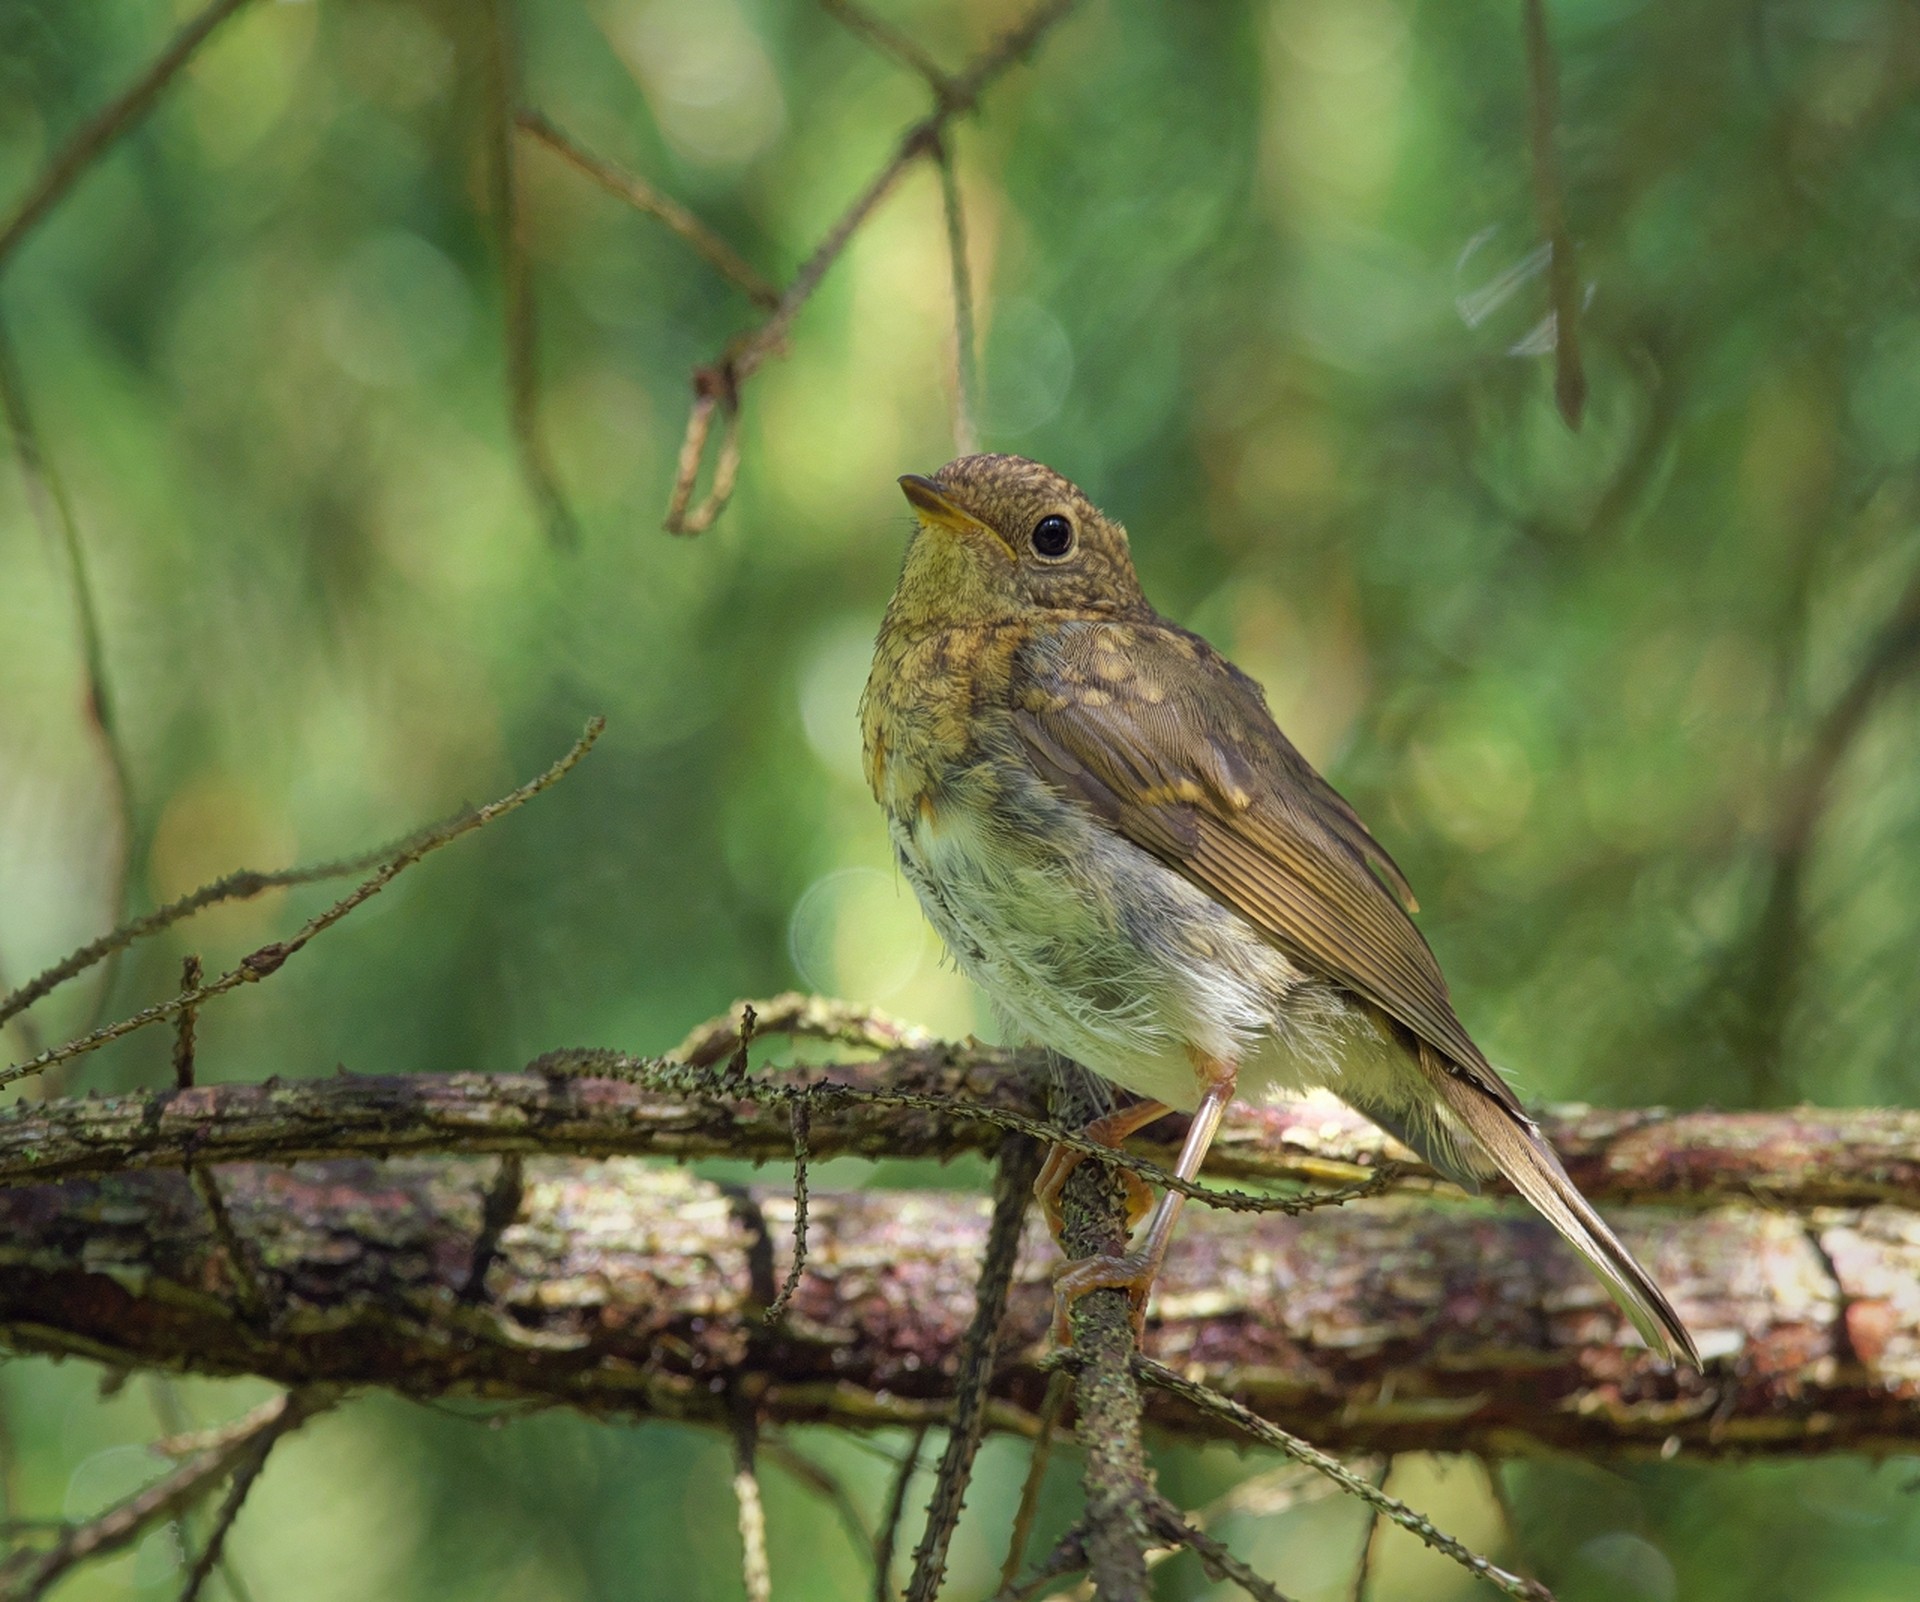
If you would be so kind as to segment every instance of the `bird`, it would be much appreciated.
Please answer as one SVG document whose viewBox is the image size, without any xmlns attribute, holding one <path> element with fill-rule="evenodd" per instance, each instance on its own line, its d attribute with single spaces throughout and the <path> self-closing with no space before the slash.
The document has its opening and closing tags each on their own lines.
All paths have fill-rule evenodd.
<svg viewBox="0 0 1920 1602">
<path fill-rule="evenodd" d="M 1011 454 L 972 454 L 899 481 L 915 520 L 860 703 L 865 771 L 901 871 L 958 967 L 985 991 L 1010 1033 L 1069 1058 L 1138 1098 L 1092 1121 L 1083 1133 L 1109 1148 L 1170 1110 L 1193 1114 L 1174 1172 L 1191 1182 L 1231 1100 L 1325 1087 L 1467 1188 L 1502 1173 L 1588 1263 L 1651 1350 L 1699 1366 L 1695 1343 L 1667 1297 L 1578 1190 L 1516 1095 L 1459 1022 L 1439 963 L 1411 917 L 1418 908 L 1406 876 L 1348 803 L 1280 732 L 1259 686 L 1203 638 L 1158 614 L 1139 585 L 1126 530 L 1052 467 Z M 1060 1337 L 1073 1301 L 1097 1287 L 1126 1289 L 1138 1333 L 1184 1197 L 1168 1189 L 1132 1250 L 1070 1263 L 1055 1280 Z M 1058 1193 L 1079 1154 L 1056 1146 L 1035 1187 L 1058 1237 Z"/>
</svg>

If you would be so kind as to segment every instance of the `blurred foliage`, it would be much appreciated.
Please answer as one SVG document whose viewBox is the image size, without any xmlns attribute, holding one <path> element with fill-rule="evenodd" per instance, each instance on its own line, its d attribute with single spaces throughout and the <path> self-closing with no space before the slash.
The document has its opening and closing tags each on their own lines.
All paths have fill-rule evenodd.
<svg viewBox="0 0 1920 1602">
<path fill-rule="evenodd" d="M 1893 0 L 1557 0 L 1564 154 L 1592 399 L 1578 434 L 1554 414 L 1515 5 L 1305 0 L 1206 6 L 1089 0 L 957 137 L 982 301 L 987 443 L 1054 462 L 1130 525 L 1149 593 L 1264 680 L 1283 725 L 1343 785 L 1410 873 L 1468 1023 L 1529 1094 L 1633 1103 L 1913 1102 L 1920 1045 L 1920 589 L 1920 13 Z M 15 982 L 118 917 L 227 871 L 349 852 L 536 771 L 598 710 L 611 731 L 580 774 L 524 813 L 428 863 L 276 977 L 202 1020 L 208 1076 L 508 1068 L 561 1043 L 660 1049 L 734 997 L 803 985 L 871 1000 L 949 1033 L 990 1027 L 897 884 L 858 772 L 853 706 L 907 523 L 892 480 L 949 456 L 950 299 L 936 183 L 919 170 L 863 233 L 747 396 L 741 492 L 708 536 L 658 534 L 692 368 L 754 314 L 675 240 L 534 148 L 522 148 L 548 434 L 585 540 L 570 556 L 547 546 L 510 449 L 478 97 L 481 8 L 443 0 L 251 6 L 8 263 L 0 301 L 49 453 L 78 509 L 135 793 L 126 839 L 86 702 L 67 565 L 0 470 L 0 962 Z M 542 1416 L 499 1426 L 377 1401 L 323 1421 L 276 1456 L 233 1545 L 259 1599 L 731 1597 L 740 1590 L 725 1444 L 691 1432 Z M 788 274 L 925 103 L 925 89 L 802 0 L 525 0 L 525 98 L 590 146 L 680 195 L 770 275 Z M 1571 1602 L 1907 1597 L 1920 1559 L 1912 1470 L 1837 1461 L 1747 1469 L 1524 1464 L 1505 1469 L 1522 1554 Z M 13 197 L 190 9 L 151 0 L 0 0 L 0 196 Z M 99 1402 L 89 1370 L 15 1361 L 2 1374 L 19 1508 L 82 1513 L 147 1471 L 144 1384 Z M 77 990 L 35 1011 L 43 1037 L 160 994 L 189 946 L 224 964 L 321 902 L 316 890 L 212 913 L 123 963 L 105 999 Z M 1226 1531 L 1299 1598 L 1344 1596 L 1360 1526 L 1352 1506 L 1326 1502 Z M 821 1503 L 770 1470 L 773 1569 L 782 1599 L 860 1595 L 865 1571 Z M 1023 1457 L 991 1446 L 956 1557 L 956 1597 L 988 1588 Z M 962 61 L 1016 14 L 1012 1 L 889 0 L 879 8 L 948 63 Z M 1405 1463 L 1395 1484 L 1487 1542 L 1505 1541 L 1476 1466 Z M 161 1541 L 70 1584 L 75 1599 L 169 1594 L 171 1552 Z M 900 1442 L 807 1441 L 873 1511 Z M 1168 1489 L 1195 1506 L 1250 1470 L 1231 1452 L 1163 1453 Z M 166 1043 L 145 1035 L 82 1065 L 82 1088 L 156 1083 Z M 1377 1601 L 1457 1593 L 1386 1536 Z M 239 1409 L 250 1387 L 188 1387 L 203 1422 Z M 1166 1596 L 1215 1595 L 1183 1557 L 1163 1569 Z M 1071 1456 L 1057 1465 L 1052 1528 L 1071 1506 Z"/>
</svg>

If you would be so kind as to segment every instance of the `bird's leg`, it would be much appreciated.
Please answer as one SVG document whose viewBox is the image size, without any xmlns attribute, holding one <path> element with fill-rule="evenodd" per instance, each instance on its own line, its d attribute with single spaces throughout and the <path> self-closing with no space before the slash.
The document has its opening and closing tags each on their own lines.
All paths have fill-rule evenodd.
<svg viewBox="0 0 1920 1602">
<path fill-rule="evenodd" d="M 1033 1188 L 1056 1245 L 1060 1242 L 1063 1223 L 1059 1209 L 1059 1195 L 1066 1182 L 1088 1153 L 1061 1145 L 1053 1145 Z M 1142 1101 L 1117 1110 L 1088 1122 L 1080 1131 L 1083 1137 L 1108 1148 L 1118 1148 L 1129 1135 L 1170 1112 L 1172 1108 L 1158 1101 Z M 1123 1178 L 1128 1190 L 1128 1226 L 1130 1231 L 1152 1206 L 1152 1191 L 1138 1175 L 1123 1169 Z"/>
<path fill-rule="evenodd" d="M 1071 1343 L 1068 1315 L 1074 1300 L 1099 1288 L 1125 1288 L 1130 1292 L 1136 1339 L 1142 1334 L 1148 1295 L 1166 1254 L 1185 1198 L 1181 1192 L 1169 1190 L 1160 1200 L 1141 1246 L 1120 1256 L 1096 1256 L 1069 1264 L 1056 1278 L 1055 1340 L 1062 1345 Z M 1180 1179 L 1190 1181 L 1197 1175 L 1235 1089 L 1236 1075 L 1233 1066 L 1204 1059 L 1195 1059 L 1205 1087 L 1174 1171 Z"/>
</svg>

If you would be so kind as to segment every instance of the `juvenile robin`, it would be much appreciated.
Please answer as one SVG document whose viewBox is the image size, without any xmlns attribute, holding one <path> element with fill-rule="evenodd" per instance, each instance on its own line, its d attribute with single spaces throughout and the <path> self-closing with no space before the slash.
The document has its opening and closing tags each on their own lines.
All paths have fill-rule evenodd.
<svg viewBox="0 0 1920 1602">
<path fill-rule="evenodd" d="M 1416 906 L 1405 876 L 1344 800 L 1291 745 L 1272 719 L 1260 688 L 1201 638 L 1158 615 L 1139 587 L 1124 530 L 1050 467 L 991 453 L 899 480 L 918 521 L 880 631 L 861 707 L 866 770 L 903 871 L 958 965 L 988 993 L 1012 1031 L 1064 1054 L 1142 1099 L 1090 1124 L 1087 1135 L 1108 1146 L 1173 1109 L 1194 1114 L 1175 1171 L 1193 1179 L 1231 1099 L 1323 1085 L 1464 1184 L 1495 1168 L 1582 1254 L 1652 1349 L 1698 1363 L 1693 1341 L 1664 1295 L 1573 1185 L 1514 1094 L 1457 1020 L 1440 967 L 1409 915 Z M 1056 1282 L 1062 1324 L 1073 1299 L 1100 1286 L 1128 1289 L 1139 1322 L 1184 1199 L 1171 1191 L 1159 1201 L 1135 1250 L 1070 1264 Z M 1057 1148 L 1036 1187 L 1051 1219 L 1074 1156 Z"/>
</svg>

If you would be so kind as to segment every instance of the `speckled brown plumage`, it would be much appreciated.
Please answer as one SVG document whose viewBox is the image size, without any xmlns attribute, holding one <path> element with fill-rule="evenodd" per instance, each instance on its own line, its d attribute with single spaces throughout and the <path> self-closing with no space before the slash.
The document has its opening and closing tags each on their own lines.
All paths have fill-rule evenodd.
<svg viewBox="0 0 1920 1602">
<path fill-rule="evenodd" d="M 1464 1181 L 1491 1162 L 1588 1257 L 1651 1344 L 1692 1350 L 1667 1301 L 1578 1193 L 1508 1087 L 1458 1020 L 1440 966 L 1409 916 L 1415 902 L 1404 875 L 1351 808 L 1277 729 L 1258 687 L 1202 639 L 1156 614 L 1136 578 L 1125 530 L 1052 468 L 1016 457 L 978 454 L 901 483 L 920 520 L 881 629 L 862 711 L 869 783 L 886 811 L 900 864 L 956 959 L 993 997 L 1011 1025 L 1148 1099 L 1216 1118 L 1227 1094 L 1324 1083 Z M 1161 1251 L 1170 1213 L 1156 1221 Z"/>
</svg>

